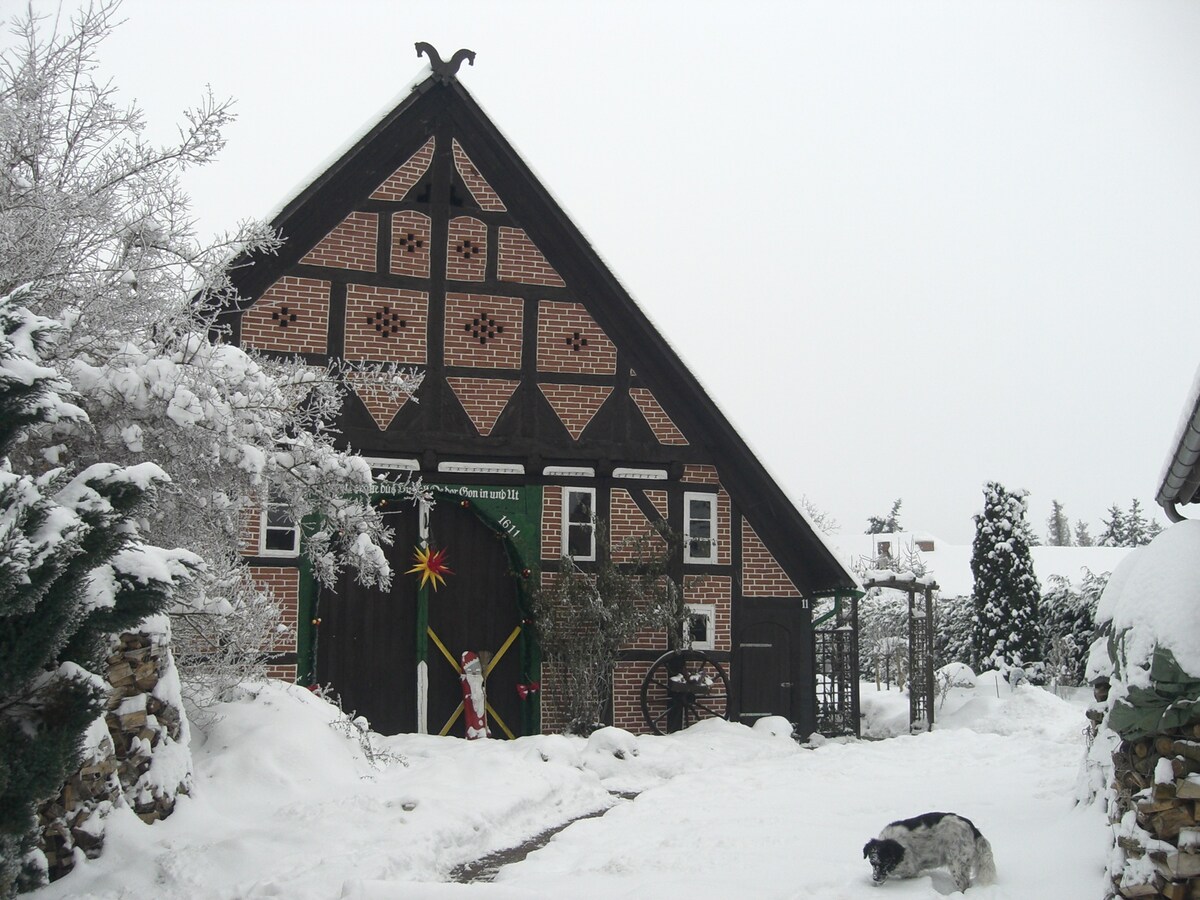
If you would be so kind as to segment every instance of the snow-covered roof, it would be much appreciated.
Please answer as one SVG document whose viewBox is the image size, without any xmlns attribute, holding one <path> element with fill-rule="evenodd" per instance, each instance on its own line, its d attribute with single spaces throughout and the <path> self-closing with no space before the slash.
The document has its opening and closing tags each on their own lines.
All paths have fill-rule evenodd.
<svg viewBox="0 0 1200 900">
<path fill-rule="evenodd" d="M 936 581 L 943 596 L 967 596 L 974 586 L 970 565 L 972 546 L 951 544 L 928 532 L 902 532 L 889 534 L 836 534 L 830 539 L 837 547 L 842 558 L 857 562 L 875 560 L 879 555 L 881 542 L 887 542 L 891 558 L 904 561 L 909 553 L 915 553 L 926 568 L 926 573 Z M 1030 549 L 1034 570 L 1044 591 L 1048 587 L 1051 576 L 1060 576 L 1075 584 L 1079 583 L 1086 570 L 1098 574 L 1113 571 L 1130 552 L 1132 548 L 1110 547 L 1077 547 L 1037 546 Z M 931 550 L 918 550 L 918 543 L 933 546 Z"/>
<path fill-rule="evenodd" d="M 1190 504 L 1200 500 L 1200 367 L 1198 367 L 1181 413 L 1170 448 L 1159 479 L 1159 488 L 1156 500 L 1173 521 L 1177 521 L 1180 514 L 1174 510 L 1175 504 Z"/>
</svg>

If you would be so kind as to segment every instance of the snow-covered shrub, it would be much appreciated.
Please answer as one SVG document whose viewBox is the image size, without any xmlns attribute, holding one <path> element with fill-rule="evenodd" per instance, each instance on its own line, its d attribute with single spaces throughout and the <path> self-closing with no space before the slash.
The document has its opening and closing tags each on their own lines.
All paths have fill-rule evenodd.
<svg viewBox="0 0 1200 900">
<path fill-rule="evenodd" d="M 1043 631 L 1043 644 L 1042 657 L 1045 661 L 1049 679 L 1055 684 L 1078 685 L 1083 683 L 1088 652 L 1096 632 L 1095 613 L 1097 602 L 1108 580 L 1108 573 L 1096 574 L 1085 568 L 1079 586 L 1058 575 L 1049 576 L 1049 590 L 1043 594 L 1041 607 Z"/>
<path fill-rule="evenodd" d="M 972 640 L 972 632 L 974 611 L 970 596 L 944 596 L 940 595 L 935 598 L 935 619 L 934 650 L 935 659 L 939 664 L 946 665 L 953 663 L 958 663 L 973 667 L 976 662 Z"/>
<path fill-rule="evenodd" d="M 15 470 L 8 454 L 38 426 L 70 423 L 81 430 L 89 425 L 66 380 L 44 361 L 62 327 L 19 306 L 11 297 L 0 298 L 0 896 L 7 897 L 45 877 L 46 865 L 35 849 L 36 808 L 55 794 L 80 762 L 85 733 L 103 711 L 108 686 L 101 677 L 110 633 L 131 627 L 166 606 L 175 587 L 188 579 L 200 561 L 187 551 L 164 551 L 143 542 L 137 518 L 156 486 L 167 481 L 166 473 L 149 463 L 128 467 L 96 462 L 73 474 L 57 467 L 36 475 Z"/>
<path fill-rule="evenodd" d="M 863 677 L 903 684 L 907 676 L 908 642 L 908 593 L 890 589 L 872 588 L 858 602 L 858 617 L 860 670 Z"/>
</svg>

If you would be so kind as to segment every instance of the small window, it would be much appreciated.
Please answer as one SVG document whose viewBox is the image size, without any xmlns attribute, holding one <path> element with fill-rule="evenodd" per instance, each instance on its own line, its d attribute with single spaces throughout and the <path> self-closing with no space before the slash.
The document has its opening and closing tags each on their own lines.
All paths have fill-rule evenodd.
<svg viewBox="0 0 1200 900">
<path fill-rule="evenodd" d="M 687 604 L 687 617 L 685 621 L 685 642 L 690 645 L 692 649 L 703 650 L 714 650 L 715 604 Z"/>
<path fill-rule="evenodd" d="M 685 493 L 685 562 L 694 563 L 715 563 L 717 555 L 716 521 L 717 503 L 716 494 Z"/>
<path fill-rule="evenodd" d="M 577 560 L 587 561 L 596 559 L 594 519 L 595 497 L 595 490 L 591 488 L 577 488 L 569 487 L 563 489 L 563 518 L 562 522 L 563 554 Z"/>
<path fill-rule="evenodd" d="M 273 495 L 264 507 L 260 535 L 260 554 L 264 556 L 297 556 L 299 549 L 299 524 L 293 521 L 287 504 Z"/>
<path fill-rule="evenodd" d="M 935 545 L 933 540 L 920 540 L 916 541 L 916 549 L 923 552 L 933 552 Z"/>
</svg>

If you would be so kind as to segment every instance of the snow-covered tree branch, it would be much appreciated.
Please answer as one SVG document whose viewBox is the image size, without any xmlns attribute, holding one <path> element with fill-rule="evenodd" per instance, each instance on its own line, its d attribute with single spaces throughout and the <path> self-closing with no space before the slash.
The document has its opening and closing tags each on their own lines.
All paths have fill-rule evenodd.
<svg viewBox="0 0 1200 900">
<path fill-rule="evenodd" d="M 145 139 L 141 111 L 121 103 L 114 85 L 99 76 L 99 50 L 117 23 L 118 2 L 99 0 L 66 17 L 38 17 L 31 9 L 10 24 L 16 42 L 0 56 L 0 293 L 20 287 L 22 304 L 65 325 L 45 358 L 64 375 L 91 419 L 46 418 L 12 454 L 14 467 L 37 477 L 52 469 L 79 470 L 99 461 L 126 466 L 154 463 L 168 476 L 143 524 L 156 544 L 189 548 L 208 563 L 182 599 L 191 610 L 258 607 L 243 603 L 252 587 L 236 562 L 240 532 L 269 498 L 303 527 L 301 546 L 317 579 L 331 585 L 347 568 L 365 585 L 387 585 L 391 575 L 383 550 L 390 531 L 370 504 L 371 472 L 363 461 L 338 449 L 334 427 L 348 378 L 367 379 L 391 392 L 409 395 L 420 385 L 419 375 L 385 366 L 350 372 L 344 364 L 317 368 L 303 361 L 263 358 L 215 340 L 214 313 L 234 296 L 228 267 L 241 253 L 271 253 L 279 243 L 269 226 L 251 222 L 210 242 L 198 240 L 180 178 L 185 169 L 210 163 L 223 146 L 223 129 L 233 119 L 232 102 L 205 93 L 196 107 L 185 112 L 177 140 L 161 147 Z"/>
</svg>

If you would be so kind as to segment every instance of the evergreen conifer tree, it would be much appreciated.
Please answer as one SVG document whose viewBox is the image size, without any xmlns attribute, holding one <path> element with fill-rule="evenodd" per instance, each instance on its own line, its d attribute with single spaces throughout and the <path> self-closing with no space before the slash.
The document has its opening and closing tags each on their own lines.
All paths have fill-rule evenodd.
<svg viewBox="0 0 1200 900">
<path fill-rule="evenodd" d="M 1051 546 L 1068 546 L 1072 544 L 1070 526 L 1069 521 L 1065 515 L 1062 504 L 1056 500 L 1052 500 L 1052 511 L 1047 523 L 1048 524 L 1047 543 Z"/>
<path fill-rule="evenodd" d="M 1128 546 L 1125 513 L 1114 503 L 1108 510 L 1108 518 L 1103 520 L 1104 530 L 1097 542 L 1098 546 L 1115 547 Z"/>
<path fill-rule="evenodd" d="M 166 476 L 157 467 L 93 464 L 74 475 L 57 468 L 39 474 L 15 472 L 8 457 L 14 445 L 39 427 L 68 421 L 85 425 L 87 416 L 70 399 L 68 385 L 40 358 L 52 342 L 58 324 L 32 314 L 0 297 L 0 898 L 36 885 L 45 875 L 36 847 L 36 807 L 57 792 L 80 761 L 85 730 L 103 710 L 108 685 L 96 674 L 103 659 L 107 635 L 132 627 L 164 606 L 174 582 L 186 578 L 195 560 L 189 553 L 162 551 L 141 543 L 133 516 L 149 491 Z"/>
<path fill-rule="evenodd" d="M 1142 546 L 1149 543 L 1148 523 L 1142 511 L 1139 500 L 1133 498 L 1128 512 L 1125 518 L 1125 545 L 1133 547 Z"/>
<path fill-rule="evenodd" d="M 971 564 L 974 580 L 972 599 L 974 610 L 973 641 L 981 668 L 1017 666 L 1038 660 L 1041 644 L 1039 584 L 1034 574 L 1028 543 L 1025 537 L 1026 526 L 1027 494 L 1023 491 L 1011 492 L 997 482 L 988 482 L 984 488 L 985 500 L 984 511 L 975 517 L 976 527 Z"/>
<path fill-rule="evenodd" d="M 903 530 L 899 520 L 899 513 L 902 503 L 902 498 L 897 498 L 893 503 L 888 515 L 884 517 L 872 516 L 868 517 L 868 527 L 865 534 L 883 534 L 896 533 Z"/>
<path fill-rule="evenodd" d="M 1094 540 L 1090 534 L 1087 523 L 1081 520 L 1077 520 L 1075 527 L 1075 542 L 1077 546 L 1085 547 L 1094 545 Z"/>
</svg>

